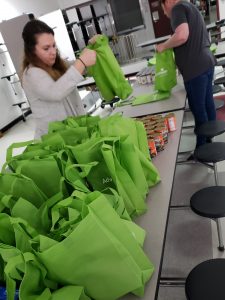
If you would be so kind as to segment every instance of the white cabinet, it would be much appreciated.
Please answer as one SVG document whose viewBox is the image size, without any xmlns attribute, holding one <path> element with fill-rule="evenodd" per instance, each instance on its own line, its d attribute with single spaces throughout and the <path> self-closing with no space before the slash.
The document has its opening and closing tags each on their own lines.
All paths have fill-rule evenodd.
<svg viewBox="0 0 225 300">
<path fill-rule="evenodd" d="M 0 110 L 1 114 L 0 121 L 0 130 L 7 126 L 11 123 L 17 119 L 22 116 L 22 112 L 20 108 L 14 103 L 26 102 L 22 106 L 29 108 L 28 102 L 20 83 L 19 76 L 21 69 L 23 49 L 23 43 L 21 35 L 23 27 L 29 19 L 28 15 L 25 15 L 0 23 L 0 32 L 1 30 L 0 39 L 0 90 L 1 94 L 0 101 Z"/>
</svg>

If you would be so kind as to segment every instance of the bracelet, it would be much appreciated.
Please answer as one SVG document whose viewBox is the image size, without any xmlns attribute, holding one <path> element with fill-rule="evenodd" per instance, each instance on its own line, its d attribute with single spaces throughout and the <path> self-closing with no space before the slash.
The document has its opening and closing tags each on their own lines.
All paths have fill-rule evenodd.
<svg viewBox="0 0 225 300">
<path fill-rule="evenodd" d="M 80 60 L 82 64 L 83 64 L 85 68 L 87 67 L 83 60 L 80 58 L 77 59 Z"/>
</svg>

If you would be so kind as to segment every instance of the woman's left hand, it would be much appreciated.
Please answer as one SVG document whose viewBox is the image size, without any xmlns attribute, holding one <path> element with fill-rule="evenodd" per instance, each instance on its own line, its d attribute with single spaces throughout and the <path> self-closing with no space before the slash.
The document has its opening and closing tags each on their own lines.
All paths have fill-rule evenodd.
<svg viewBox="0 0 225 300">
<path fill-rule="evenodd" d="M 96 40 L 103 35 L 97 34 L 93 36 L 88 42 L 90 44 L 95 44 Z"/>
</svg>

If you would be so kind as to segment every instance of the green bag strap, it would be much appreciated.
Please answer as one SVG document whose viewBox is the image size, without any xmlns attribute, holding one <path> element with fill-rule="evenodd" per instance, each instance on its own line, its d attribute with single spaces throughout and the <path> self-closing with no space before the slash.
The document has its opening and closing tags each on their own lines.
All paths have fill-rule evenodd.
<svg viewBox="0 0 225 300">
<path fill-rule="evenodd" d="M 98 164 L 98 162 L 96 161 L 94 162 L 93 162 L 86 164 L 74 164 L 70 165 L 65 168 L 65 172 L 69 171 L 69 170 L 74 168 L 78 169 L 76 168 L 81 168 L 81 170 L 83 171 L 79 172 L 79 176 L 82 178 L 86 178 L 90 172 L 92 168 Z"/>
<path fill-rule="evenodd" d="M 20 274 L 17 269 L 18 266 L 20 266 L 24 265 L 24 261 L 22 253 L 20 254 L 15 256 L 10 258 L 10 259 L 7 263 L 4 270 L 6 278 L 7 299 L 8 300 L 14 300 L 16 289 L 16 279 L 18 280 L 22 280 L 22 278 Z"/>
<path fill-rule="evenodd" d="M 12 195 L 6 195 L 2 197 L 1 202 L 2 206 L 0 207 L 0 211 L 1 213 L 4 209 L 5 208 L 9 208 L 11 210 L 16 202 L 16 201 L 12 199 Z"/>
<path fill-rule="evenodd" d="M 14 143 L 9 146 L 7 150 L 6 157 L 6 161 L 9 162 L 12 158 L 13 150 L 16 149 L 27 146 L 28 145 L 34 143 L 35 140 L 29 140 L 29 141 Z"/>
</svg>

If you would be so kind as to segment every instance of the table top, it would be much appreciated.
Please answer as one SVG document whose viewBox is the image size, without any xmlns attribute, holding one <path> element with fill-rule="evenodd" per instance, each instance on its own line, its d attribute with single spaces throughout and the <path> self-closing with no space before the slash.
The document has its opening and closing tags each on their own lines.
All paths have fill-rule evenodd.
<svg viewBox="0 0 225 300">
<path fill-rule="evenodd" d="M 144 250 L 146 254 L 150 259 L 155 267 L 155 271 L 151 279 L 146 285 L 145 294 L 142 300 L 155 300 L 155 295 L 158 289 L 158 281 L 160 277 L 161 269 L 162 257 L 164 246 L 164 238 L 166 231 L 169 207 L 171 196 L 176 163 L 177 156 L 182 126 L 184 111 L 180 110 L 175 112 L 177 128 L 177 130 L 169 134 L 169 139 L 164 151 L 160 152 L 152 161 L 159 171 L 161 178 L 161 182 L 150 190 L 146 200 L 149 209 L 146 213 L 135 220 L 136 223 L 146 230 L 146 238 L 144 246 Z M 126 300 L 140 300 L 140 298 L 131 294 L 128 294 L 121 299 Z"/>
<path fill-rule="evenodd" d="M 215 55 L 219 55 L 224 53 L 225 55 L 225 42 L 219 42 L 217 46 L 216 52 Z"/>
<path fill-rule="evenodd" d="M 122 65 L 121 68 L 126 78 L 127 77 L 134 75 L 139 72 L 142 68 L 147 67 L 147 60 L 138 60 L 140 61 L 135 61 L 129 64 Z M 95 84 L 94 78 L 92 77 L 86 77 L 88 78 L 78 84 L 77 87 L 80 88 L 91 85 Z"/>
<path fill-rule="evenodd" d="M 145 47 L 161 43 L 162 42 L 163 42 L 171 37 L 171 35 L 169 35 L 162 37 L 153 39 L 142 43 L 136 45 L 136 47 Z"/>
<path fill-rule="evenodd" d="M 185 109 L 186 99 L 186 94 L 181 78 L 179 78 L 177 86 L 172 89 L 171 96 L 170 98 L 165 100 L 139 105 L 134 106 L 130 105 L 121 106 L 114 109 L 113 114 L 120 112 L 125 116 L 131 117 L 142 116 L 147 114 L 166 113 L 172 111 L 180 110 Z M 153 91 L 153 85 L 145 85 L 135 84 L 133 87 L 133 92 L 131 96 L 137 96 L 143 94 L 151 94 Z"/>
<path fill-rule="evenodd" d="M 223 27 L 225 23 L 225 19 L 221 19 L 221 20 L 214 22 L 211 23 L 206 26 L 207 30 L 209 30 L 218 28 Z"/>
</svg>

